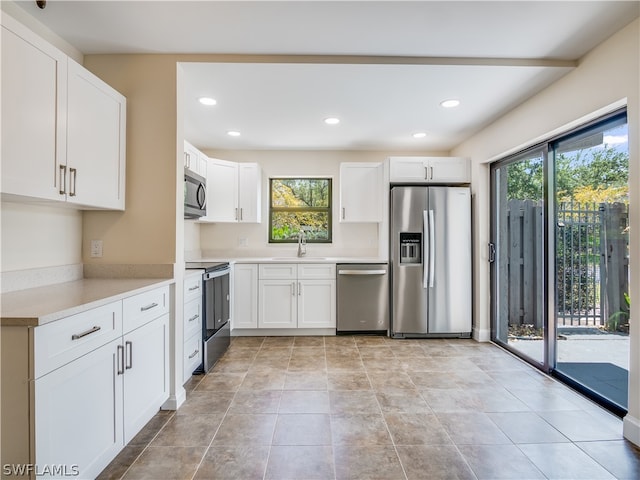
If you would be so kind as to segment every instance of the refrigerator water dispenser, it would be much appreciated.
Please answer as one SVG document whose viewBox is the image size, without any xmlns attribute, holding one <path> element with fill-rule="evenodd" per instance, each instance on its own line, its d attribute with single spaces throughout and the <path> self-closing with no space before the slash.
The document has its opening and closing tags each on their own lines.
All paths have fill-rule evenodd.
<svg viewBox="0 0 640 480">
<path fill-rule="evenodd" d="M 400 264 L 420 264 L 422 261 L 422 233 L 410 232 L 400 232 Z"/>
</svg>

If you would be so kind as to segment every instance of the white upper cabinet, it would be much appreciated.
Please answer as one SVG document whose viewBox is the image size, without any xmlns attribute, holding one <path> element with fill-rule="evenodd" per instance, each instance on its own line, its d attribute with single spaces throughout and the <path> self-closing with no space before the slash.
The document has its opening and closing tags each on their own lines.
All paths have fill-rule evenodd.
<svg viewBox="0 0 640 480">
<path fill-rule="evenodd" d="M 382 221 L 383 175 L 383 168 L 382 163 L 366 163 L 351 162 L 340 164 L 340 222 L 378 223 Z"/>
<path fill-rule="evenodd" d="M 1 45 L 1 96 L 2 134 L 1 151 L 2 161 L 1 188 L 3 194 L 54 200 L 60 200 L 63 189 L 59 184 L 59 161 L 66 158 L 66 69 L 67 56 L 41 39 L 10 17 L 3 15 L 2 20 Z"/>
<path fill-rule="evenodd" d="M 208 222 L 231 223 L 261 223 L 261 167 L 256 163 L 239 163 L 216 159 L 209 159 L 207 174 L 207 216 L 200 221 Z"/>
<path fill-rule="evenodd" d="M 184 167 L 196 174 L 206 178 L 208 165 L 207 164 L 208 157 L 188 142 L 184 140 Z"/>
<path fill-rule="evenodd" d="M 468 158 L 458 157 L 419 157 L 390 157 L 390 183 L 397 183 L 452 184 L 465 184 L 471 182 L 470 162 Z"/>
<path fill-rule="evenodd" d="M 207 176 L 207 214 L 205 218 L 201 218 L 201 221 L 216 222 L 237 222 L 238 200 L 238 164 L 234 162 L 210 158 L 208 163 Z"/>
<path fill-rule="evenodd" d="M 238 182 L 239 208 L 238 221 L 248 223 L 261 223 L 261 167 L 256 163 L 240 163 L 238 166 Z"/>
<path fill-rule="evenodd" d="M 9 16 L 2 16 L 2 194 L 4 198 L 26 201 L 38 200 L 67 202 L 81 208 L 124 209 L 126 99 L 101 80 Z"/>
<path fill-rule="evenodd" d="M 73 60 L 68 59 L 68 72 L 67 171 L 68 184 L 67 200 L 83 206 L 124 210 L 125 149 L 126 101 L 122 95 Z"/>
</svg>

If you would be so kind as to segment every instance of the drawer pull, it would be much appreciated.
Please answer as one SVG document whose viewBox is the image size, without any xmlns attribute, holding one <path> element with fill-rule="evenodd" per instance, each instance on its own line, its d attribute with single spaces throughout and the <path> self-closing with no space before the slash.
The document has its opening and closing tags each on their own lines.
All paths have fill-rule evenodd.
<svg viewBox="0 0 640 480">
<path fill-rule="evenodd" d="M 95 326 L 90 329 L 82 333 L 77 334 L 73 334 L 71 337 L 72 340 L 77 340 L 91 334 L 101 330 L 101 326 Z"/>
<path fill-rule="evenodd" d="M 191 322 L 198 319 L 199 318 L 199 314 L 197 314 L 188 319 L 188 322 Z"/>
<path fill-rule="evenodd" d="M 198 355 L 199 351 L 199 349 L 197 349 L 190 355 L 189 355 L 188 359 L 192 359 L 193 358 L 197 355 Z"/>
<path fill-rule="evenodd" d="M 188 291 L 194 291 L 199 289 L 200 288 L 199 285 L 195 285 L 195 286 L 189 288 Z"/>
<path fill-rule="evenodd" d="M 151 304 L 140 308 L 140 311 L 147 311 L 158 306 L 158 303 L 155 303 L 155 302 Z"/>
</svg>

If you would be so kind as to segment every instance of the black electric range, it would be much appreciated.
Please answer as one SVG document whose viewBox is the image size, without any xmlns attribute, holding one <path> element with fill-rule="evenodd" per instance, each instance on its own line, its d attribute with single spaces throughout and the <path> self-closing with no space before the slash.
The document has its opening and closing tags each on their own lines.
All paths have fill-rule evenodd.
<svg viewBox="0 0 640 480">
<path fill-rule="evenodd" d="M 200 262 L 186 262 L 185 268 L 203 270 L 203 295 L 202 299 L 203 315 L 202 335 L 203 345 L 203 364 L 193 373 L 207 373 L 225 352 L 230 343 L 230 297 L 229 280 L 230 266 L 228 262 Z"/>
<path fill-rule="evenodd" d="M 201 269 L 205 271 L 205 273 L 210 273 L 216 271 L 224 270 L 229 268 L 229 262 L 218 262 L 196 261 L 193 262 L 186 262 L 185 267 L 187 269 Z"/>
</svg>

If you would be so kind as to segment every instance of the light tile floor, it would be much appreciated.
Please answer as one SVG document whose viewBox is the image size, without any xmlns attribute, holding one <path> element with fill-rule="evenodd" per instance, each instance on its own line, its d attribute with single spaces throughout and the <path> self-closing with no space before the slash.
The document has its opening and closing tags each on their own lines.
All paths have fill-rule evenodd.
<svg viewBox="0 0 640 480">
<path fill-rule="evenodd" d="M 273 479 L 277 480 L 348 479 L 421 480 L 482 479 L 640 479 L 640 450 L 622 438 L 622 421 L 492 344 L 463 340 L 399 340 L 370 336 L 339 336 L 335 337 L 234 337 L 227 353 L 207 375 L 191 378 L 185 404 L 176 412 L 160 411 L 98 478 L 103 479 Z"/>
</svg>

